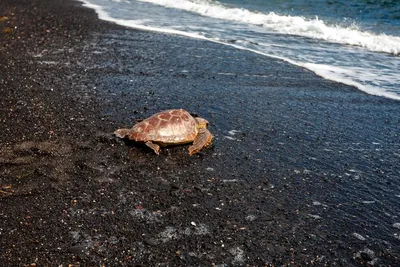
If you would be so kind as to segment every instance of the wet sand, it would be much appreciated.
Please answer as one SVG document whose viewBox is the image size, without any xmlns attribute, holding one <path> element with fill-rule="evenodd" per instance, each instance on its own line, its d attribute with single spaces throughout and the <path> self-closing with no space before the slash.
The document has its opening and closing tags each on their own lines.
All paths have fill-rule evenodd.
<svg viewBox="0 0 400 267">
<path fill-rule="evenodd" d="M 3 0 L 0 4 L 0 144 L 0 261 L 2 266 L 134 266 L 248 265 L 253 266 L 398 266 L 400 253 L 400 102 L 365 94 L 354 88 L 322 79 L 311 72 L 277 60 L 214 43 L 177 36 L 134 30 L 99 21 L 94 11 L 82 7 L 79 2 L 56 0 Z M 168 108 L 183 108 L 208 119 L 215 138 L 212 146 L 190 157 L 185 146 L 165 148 L 158 157 L 147 147 L 116 139 L 111 133 L 117 128 L 130 126 L 137 120 Z"/>
</svg>

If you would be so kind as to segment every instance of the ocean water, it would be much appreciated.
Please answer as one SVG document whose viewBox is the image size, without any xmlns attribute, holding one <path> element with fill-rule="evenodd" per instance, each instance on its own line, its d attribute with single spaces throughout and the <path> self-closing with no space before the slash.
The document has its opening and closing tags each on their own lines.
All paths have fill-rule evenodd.
<svg viewBox="0 0 400 267">
<path fill-rule="evenodd" d="M 400 1 L 394 0 L 243 0 L 223 0 L 219 1 L 209 0 L 82 0 L 85 6 L 95 9 L 100 18 L 125 26 L 142 29 L 183 35 L 218 42 L 271 57 L 282 59 L 292 64 L 304 67 L 327 79 L 354 86 L 369 94 L 400 100 Z"/>
</svg>

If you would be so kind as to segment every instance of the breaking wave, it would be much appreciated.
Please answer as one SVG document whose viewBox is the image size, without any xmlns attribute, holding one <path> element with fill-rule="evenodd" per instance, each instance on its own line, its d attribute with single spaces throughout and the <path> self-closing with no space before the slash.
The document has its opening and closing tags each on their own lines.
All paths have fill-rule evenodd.
<svg viewBox="0 0 400 267">
<path fill-rule="evenodd" d="M 217 2 L 206 0 L 138 0 L 138 1 L 150 3 L 170 8 L 183 10 L 204 16 L 219 19 L 260 26 L 270 31 L 282 34 L 296 35 L 311 38 L 322 40 L 329 42 L 357 46 L 362 47 L 370 51 L 377 52 L 383 52 L 398 55 L 400 54 L 400 37 L 383 34 L 373 34 L 375 33 L 360 30 L 357 26 L 343 27 L 339 25 L 327 25 L 324 21 L 317 18 L 313 19 L 307 19 L 303 17 L 295 16 L 286 16 L 275 14 L 274 12 L 264 13 L 253 12 L 242 8 L 233 8 L 225 6 Z"/>
</svg>

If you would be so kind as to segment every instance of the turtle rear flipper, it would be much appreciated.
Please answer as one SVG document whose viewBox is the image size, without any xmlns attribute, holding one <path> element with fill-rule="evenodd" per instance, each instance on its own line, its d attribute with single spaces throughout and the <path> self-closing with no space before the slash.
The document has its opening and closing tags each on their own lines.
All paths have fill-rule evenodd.
<svg viewBox="0 0 400 267">
<path fill-rule="evenodd" d="M 114 134 L 119 138 L 125 138 L 129 135 L 130 129 L 121 128 L 123 129 L 118 129 L 114 131 Z"/>
<path fill-rule="evenodd" d="M 203 148 L 211 144 L 212 139 L 213 137 L 209 130 L 206 128 L 201 128 L 196 138 L 193 143 L 189 148 L 189 154 L 192 155 L 198 152 Z"/>
<path fill-rule="evenodd" d="M 158 156 L 160 151 L 160 147 L 159 145 L 154 143 L 150 141 L 147 141 L 145 144 L 152 149 L 153 149 L 154 153 L 155 152 Z"/>
</svg>

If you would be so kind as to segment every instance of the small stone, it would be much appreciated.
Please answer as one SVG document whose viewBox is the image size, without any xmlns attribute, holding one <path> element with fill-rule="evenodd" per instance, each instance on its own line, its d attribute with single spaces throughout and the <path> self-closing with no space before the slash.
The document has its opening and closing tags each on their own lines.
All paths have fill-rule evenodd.
<svg viewBox="0 0 400 267">
<path fill-rule="evenodd" d="M 147 238 L 149 239 L 145 239 L 144 242 L 146 244 L 151 246 L 155 246 L 159 244 L 159 241 L 157 239 L 151 238 Z"/>
<path fill-rule="evenodd" d="M 360 255 L 363 260 L 368 261 L 372 261 L 373 259 L 370 254 L 365 252 L 361 252 Z"/>
<path fill-rule="evenodd" d="M 321 219 L 321 216 L 313 214 L 308 214 L 309 217 L 316 219 Z"/>
<path fill-rule="evenodd" d="M 375 252 L 370 249 L 366 248 L 365 249 L 356 253 L 355 257 L 360 259 L 364 261 L 370 262 L 374 260 L 375 256 Z"/>
<path fill-rule="evenodd" d="M 356 238 L 362 241 L 365 241 L 367 239 L 365 237 L 357 233 L 356 233 L 351 234 Z"/>
<path fill-rule="evenodd" d="M 252 214 L 248 215 L 245 217 L 246 222 L 247 221 L 254 221 L 256 218 L 256 216 Z"/>
<path fill-rule="evenodd" d="M 394 223 L 392 226 L 395 228 L 400 229 L 400 223 Z"/>
<path fill-rule="evenodd" d="M 82 245 L 74 245 L 76 246 L 71 246 L 69 249 L 70 252 L 74 254 L 83 254 L 86 250 L 87 249 L 86 246 Z"/>
</svg>

